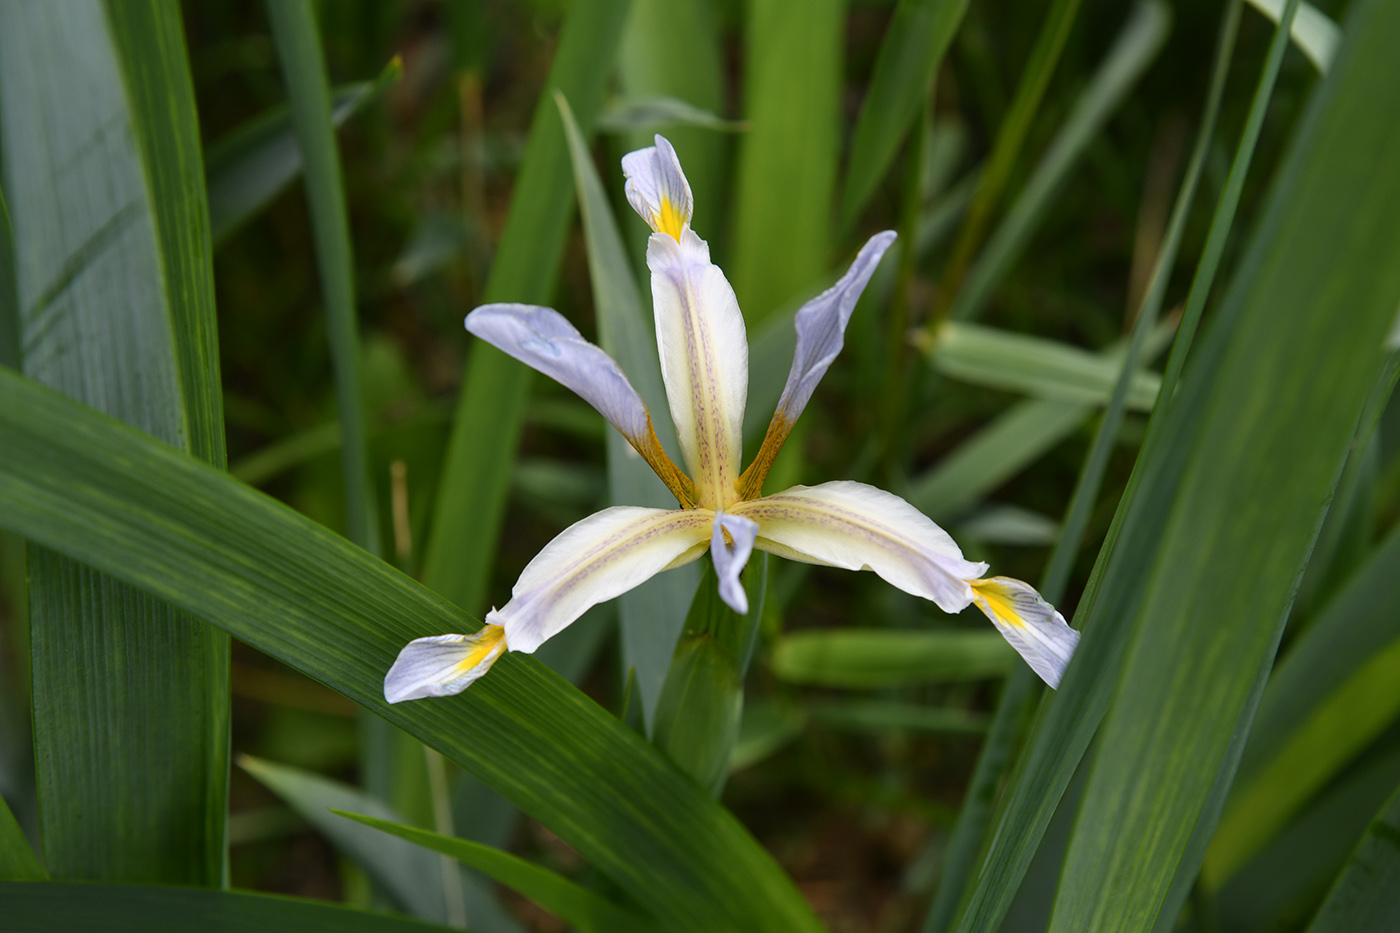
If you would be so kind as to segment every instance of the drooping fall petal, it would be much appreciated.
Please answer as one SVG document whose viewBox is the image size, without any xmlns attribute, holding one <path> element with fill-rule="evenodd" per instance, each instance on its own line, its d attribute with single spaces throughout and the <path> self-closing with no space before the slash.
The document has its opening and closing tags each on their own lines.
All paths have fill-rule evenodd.
<svg viewBox="0 0 1400 933">
<path fill-rule="evenodd" d="M 760 523 L 755 547 L 790 559 L 857 570 L 870 569 L 898 588 L 932 601 L 947 613 L 958 613 L 974 600 L 969 580 L 980 577 L 988 565 L 965 560 L 957 544 L 945 531 L 900 497 L 860 482 L 836 481 L 813 487 L 797 486 L 762 499 L 740 502 L 731 511 Z"/>
<path fill-rule="evenodd" d="M 702 509 L 672 511 L 634 507 L 615 507 L 602 510 L 572 525 L 551 541 L 526 567 L 512 590 L 512 599 L 500 609 L 486 615 L 487 623 L 503 626 L 510 649 L 529 653 L 582 615 L 590 607 L 626 592 L 685 557 L 697 558 L 710 538 L 713 513 Z"/>
</svg>

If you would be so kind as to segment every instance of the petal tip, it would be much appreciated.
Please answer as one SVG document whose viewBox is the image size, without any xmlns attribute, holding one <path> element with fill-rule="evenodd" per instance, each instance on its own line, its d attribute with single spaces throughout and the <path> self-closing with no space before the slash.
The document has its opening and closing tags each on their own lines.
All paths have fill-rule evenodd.
<svg viewBox="0 0 1400 933">
<path fill-rule="evenodd" d="M 1028 584 L 1008 577 L 970 580 L 975 603 L 1027 663 L 1052 689 L 1057 689 L 1077 647 L 1080 633 L 1070 627 L 1062 615 Z"/>
<path fill-rule="evenodd" d="M 393 704 L 415 699 L 450 696 L 461 692 L 486 673 L 508 646 L 500 626 L 488 625 L 472 636 L 452 634 L 415 639 L 402 649 L 385 677 L 384 694 L 386 702 Z"/>
</svg>

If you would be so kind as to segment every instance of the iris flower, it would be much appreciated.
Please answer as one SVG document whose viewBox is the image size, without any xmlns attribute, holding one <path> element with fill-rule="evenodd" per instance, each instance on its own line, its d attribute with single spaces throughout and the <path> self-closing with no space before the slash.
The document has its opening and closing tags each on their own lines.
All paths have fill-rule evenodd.
<svg viewBox="0 0 1400 933">
<path fill-rule="evenodd" d="M 691 226 L 692 194 L 673 147 L 659 135 L 655 146 L 630 153 L 622 159 L 628 201 L 654 231 L 646 246 L 663 380 L 686 471 L 661 447 L 646 406 L 614 360 L 550 308 L 519 304 L 489 304 L 476 308 L 464 320 L 468 331 L 574 391 L 616 427 L 673 493 L 680 507 L 674 510 L 621 506 L 606 508 L 565 529 L 526 566 L 504 607 L 490 611 L 480 632 L 415 639 L 403 649 L 385 679 L 388 702 L 457 694 L 483 675 L 506 650 L 531 653 L 593 606 L 626 592 L 654 575 L 711 553 L 722 599 L 739 614 L 749 610 L 740 575 L 754 547 L 795 561 L 873 572 L 892 584 L 954 614 L 975 603 L 1042 679 L 1056 687 L 1079 636 L 1030 585 L 1005 577 L 984 577 L 988 564 L 966 560 L 950 535 L 902 498 L 868 485 L 843 480 L 760 495 L 768 471 L 818 383 L 841 349 L 849 316 L 896 233 L 888 230 L 869 238 L 842 279 L 796 312 L 796 355 L 759 452 L 741 472 L 741 433 L 748 386 L 748 349 L 745 326 L 733 289 Z"/>
</svg>

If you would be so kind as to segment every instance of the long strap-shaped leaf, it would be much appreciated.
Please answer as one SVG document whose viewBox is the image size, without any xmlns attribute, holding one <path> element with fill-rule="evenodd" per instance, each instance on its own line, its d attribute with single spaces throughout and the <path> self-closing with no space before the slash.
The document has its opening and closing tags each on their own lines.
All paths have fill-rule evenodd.
<svg viewBox="0 0 1400 933">
<path fill-rule="evenodd" d="M 1400 164 L 1400 91 L 1383 37 L 1400 28 L 1400 7 L 1367 2 L 1353 7 L 1350 40 L 1312 103 L 1233 288 L 1166 417 L 1150 432 L 1124 512 L 1079 615 L 1086 635 L 1060 689 L 1047 703 L 1010 793 L 1007 811 L 960 930 L 994 927 L 1116 685 L 1117 712 L 1108 720 L 1066 868 L 1056 924 L 1091 928 L 1093 911 L 1109 911 L 1131 929 L 1150 926 L 1175 866 L 1210 788 L 1218 764 L 1282 616 L 1368 390 L 1382 362 L 1381 344 L 1400 291 L 1399 173 L 1377 169 Z M 1342 270 L 1351 262 L 1369 263 L 1376 275 L 1350 278 Z"/>
<path fill-rule="evenodd" d="M 0 524 L 156 593 L 334 688 L 414 734 L 472 772 L 557 833 L 660 920 L 680 930 L 819 929 L 801 897 L 737 821 L 612 716 L 529 657 L 508 653 L 488 676 L 458 698 L 387 705 L 382 698 L 383 676 L 403 644 L 414 637 L 476 628 L 474 623 L 441 598 L 344 540 L 268 497 L 10 371 L 0 372 Z"/>
<path fill-rule="evenodd" d="M 224 457 L 207 210 L 193 93 L 177 6 L 85 1 L 60 4 L 6 4 L 0 7 L 0 107 L 3 111 L 5 183 L 13 222 L 17 295 L 25 372 L 221 467 Z M 222 880 L 227 783 L 228 637 L 147 595 L 51 552 L 33 548 L 30 559 L 33 691 L 37 779 L 46 861 L 55 876 L 216 884 Z"/>
<path fill-rule="evenodd" d="M 306 167 L 304 177 L 316 258 L 325 307 L 327 332 L 337 397 L 338 420 L 341 428 L 341 458 L 347 536 L 373 554 L 379 553 L 378 511 L 374 504 L 373 484 L 369 474 L 353 257 L 340 160 L 335 136 L 329 84 L 316 21 L 309 0 L 276 0 L 267 4 L 272 33 L 287 90 L 293 129 Z"/>
<path fill-rule="evenodd" d="M 867 201 L 896 155 L 900 143 L 914 120 L 967 8 L 967 0 L 900 0 L 882 41 L 852 139 L 851 153 L 842 194 L 840 231 L 845 232 Z"/>
<path fill-rule="evenodd" d="M 573 207 L 573 176 L 563 130 L 551 91 L 556 89 L 566 96 L 584 133 L 591 132 L 630 0 L 579 0 L 569 12 L 546 86 L 536 107 L 529 140 L 504 230 L 483 299 L 548 304 Z M 530 377 L 530 369 L 478 341 L 472 348 L 435 504 L 422 575 L 428 586 L 471 611 L 483 611 L 525 407 Z"/>
<path fill-rule="evenodd" d="M 186 933 L 191 930 L 215 930 L 221 933 L 447 933 L 448 927 L 291 897 L 170 887 L 104 884 L 0 883 L 0 903 L 5 904 L 3 925 L 7 933 L 49 933 L 56 930 L 140 931 L 144 933 Z"/>
<path fill-rule="evenodd" d="M 333 809 L 332 813 L 458 860 L 480 871 L 552 912 L 571 926 L 588 933 L 639 933 L 649 928 L 645 920 L 635 913 L 625 910 L 602 896 L 551 871 L 493 847 L 362 814 Z"/>
</svg>

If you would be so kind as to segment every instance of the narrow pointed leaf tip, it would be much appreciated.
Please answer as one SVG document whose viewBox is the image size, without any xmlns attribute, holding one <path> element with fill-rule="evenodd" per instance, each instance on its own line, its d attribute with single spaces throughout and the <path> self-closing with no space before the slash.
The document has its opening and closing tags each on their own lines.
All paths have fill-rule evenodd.
<svg viewBox="0 0 1400 933">
<path fill-rule="evenodd" d="M 384 693 L 386 701 L 392 704 L 414 699 L 455 695 L 484 675 L 507 648 L 504 629 L 498 625 L 489 624 L 473 635 L 450 634 L 416 639 L 403 648 L 385 678 Z"/>
<path fill-rule="evenodd" d="M 719 583 L 719 593 L 723 601 L 738 614 L 745 615 L 750 611 L 747 596 L 740 577 L 751 555 L 759 529 L 758 522 L 743 517 L 716 511 L 713 522 L 711 541 L 711 553 Z"/>
<path fill-rule="evenodd" d="M 1060 613 L 1040 596 L 1034 588 L 1021 581 L 1004 576 L 971 581 L 974 602 L 1029 665 L 1050 687 L 1057 688 L 1079 640 L 1079 633 L 1070 627 Z"/>
<path fill-rule="evenodd" d="M 895 231 L 884 231 L 871 237 L 862 248 L 844 276 L 830 288 L 806 303 L 797 311 L 794 321 L 797 337 L 793 361 L 788 378 L 760 449 L 741 479 L 741 496 L 754 499 L 760 494 L 764 480 L 786 439 L 821 380 L 844 346 L 844 332 L 859 300 L 884 255 L 897 238 Z"/>
<path fill-rule="evenodd" d="M 658 134 L 655 138 L 655 145 L 626 154 L 622 160 L 622 169 L 626 177 L 625 192 L 630 205 L 655 232 L 667 234 L 679 241 L 685 227 L 689 224 L 693 210 L 692 193 L 674 149 L 667 139 Z"/>
</svg>

